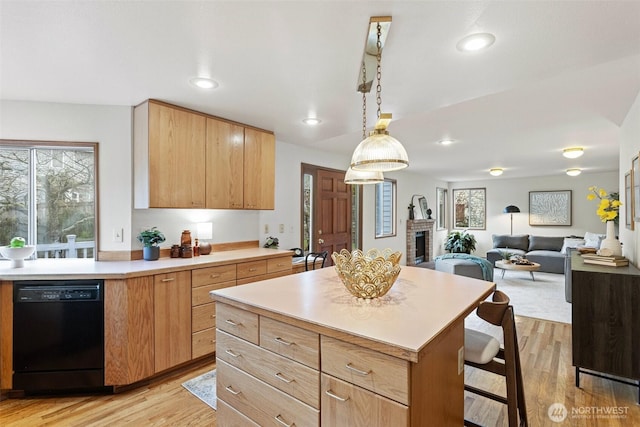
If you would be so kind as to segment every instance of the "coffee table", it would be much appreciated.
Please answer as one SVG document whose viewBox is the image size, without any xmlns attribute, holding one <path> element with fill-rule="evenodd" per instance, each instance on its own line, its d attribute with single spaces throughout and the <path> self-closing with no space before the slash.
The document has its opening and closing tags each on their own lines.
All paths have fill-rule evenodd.
<svg viewBox="0 0 640 427">
<path fill-rule="evenodd" d="M 529 271 L 531 276 L 532 280 L 535 281 L 534 272 L 540 270 L 540 264 L 533 262 L 529 265 L 517 264 L 502 260 L 495 262 L 495 267 L 502 270 L 502 274 L 501 278 L 504 278 L 505 271 L 508 270 L 525 271 Z"/>
</svg>

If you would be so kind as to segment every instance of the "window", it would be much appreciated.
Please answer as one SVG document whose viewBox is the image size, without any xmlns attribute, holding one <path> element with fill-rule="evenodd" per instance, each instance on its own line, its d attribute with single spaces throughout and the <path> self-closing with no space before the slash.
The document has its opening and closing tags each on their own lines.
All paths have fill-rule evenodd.
<svg viewBox="0 0 640 427">
<path fill-rule="evenodd" d="M 96 245 L 95 168 L 95 159 L 97 144 L 83 144 L 79 143 L 55 145 L 9 141 L 0 141 L 0 245 L 6 245 L 15 236 L 25 237 L 29 245 L 36 245 L 36 258 L 94 257 Z"/>
<path fill-rule="evenodd" d="M 396 235 L 395 213 L 396 199 L 396 181 L 391 179 L 385 179 L 384 182 L 375 185 L 375 237 L 378 238 L 394 236 Z"/>
<path fill-rule="evenodd" d="M 448 193 L 447 189 L 441 188 L 437 188 L 437 207 L 436 205 L 437 212 L 436 216 L 437 226 L 437 230 L 442 230 L 447 228 L 446 222 L 447 210 L 446 211 L 447 193 Z"/>
<path fill-rule="evenodd" d="M 477 229 L 485 229 L 486 195 L 486 188 L 474 188 L 470 189 L 453 189 L 454 216 L 454 228 Z"/>
</svg>

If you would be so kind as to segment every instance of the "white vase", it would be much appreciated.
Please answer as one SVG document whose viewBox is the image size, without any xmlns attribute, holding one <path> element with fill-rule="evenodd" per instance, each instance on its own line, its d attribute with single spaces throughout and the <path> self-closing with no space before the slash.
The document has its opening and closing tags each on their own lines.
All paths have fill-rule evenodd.
<svg viewBox="0 0 640 427">
<path fill-rule="evenodd" d="M 606 221 L 606 237 L 602 241 L 600 246 L 600 250 L 603 255 L 622 256 L 622 248 L 619 240 L 615 236 L 615 225 L 614 221 Z"/>
</svg>

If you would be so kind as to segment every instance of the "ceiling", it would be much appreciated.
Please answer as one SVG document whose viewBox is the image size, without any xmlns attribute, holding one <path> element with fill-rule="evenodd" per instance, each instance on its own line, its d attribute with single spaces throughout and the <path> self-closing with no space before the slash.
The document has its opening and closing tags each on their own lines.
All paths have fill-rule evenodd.
<svg viewBox="0 0 640 427">
<path fill-rule="evenodd" d="M 362 98 L 356 89 L 370 16 L 392 15 L 393 19 L 382 57 L 382 111 L 394 113 L 389 132 L 404 144 L 410 157 L 409 170 L 447 181 L 563 175 L 566 168 L 579 167 L 586 173 L 618 170 L 619 127 L 640 90 L 640 1 L 231 1 L 167 1 L 163 2 L 103 1 L 0 1 L 0 99 L 111 105 L 135 105 L 150 97 L 274 131 L 279 141 L 342 153 L 347 168 L 352 151 L 362 138 Z M 474 32 L 493 32 L 497 42 L 484 52 L 462 53 L 455 48 L 460 38 Z M 188 79 L 202 75 L 220 82 L 216 90 L 193 88 Z M 561 156 L 563 147 L 585 146 L 585 155 L 572 161 Z M 371 129 L 376 117 L 375 96 L 368 95 L 368 124 Z M 306 116 L 317 116 L 323 123 L 312 128 L 301 122 Z M 487 175 L 490 168 L 503 167 L 506 173 L 496 178 Z M 436 143 L 445 137 L 457 141 L 448 147 Z"/>
</svg>

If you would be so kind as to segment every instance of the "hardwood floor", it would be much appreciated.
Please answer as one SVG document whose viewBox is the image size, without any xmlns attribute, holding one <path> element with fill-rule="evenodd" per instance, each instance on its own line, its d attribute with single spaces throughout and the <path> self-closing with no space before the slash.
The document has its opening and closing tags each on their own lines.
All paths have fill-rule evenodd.
<svg viewBox="0 0 640 427">
<path fill-rule="evenodd" d="M 586 427 L 605 426 L 610 427 L 640 425 L 640 407 L 637 403 L 637 388 L 586 375 L 581 375 L 581 390 L 575 387 L 574 369 L 571 364 L 571 325 L 523 317 L 517 317 L 517 325 L 525 385 L 526 401 L 530 426 L 582 426 Z M 0 426 L 11 426 L 216 426 L 216 420 L 214 411 L 182 387 L 181 383 L 214 368 L 215 364 L 211 363 L 190 370 L 172 374 L 151 383 L 126 392 L 110 395 L 11 399 L 0 402 Z M 506 408 L 502 405 L 471 394 L 465 394 L 465 416 L 483 426 L 506 426 Z M 500 377 L 466 368 L 467 381 L 502 392 L 504 386 Z M 547 415 L 549 406 L 555 403 L 562 403 L 568 411 L 567 418 L 561 423 L 553 423 Z M 621 418 L 607 416 L 601 412 L 616 410 Z"/>
</svg>

